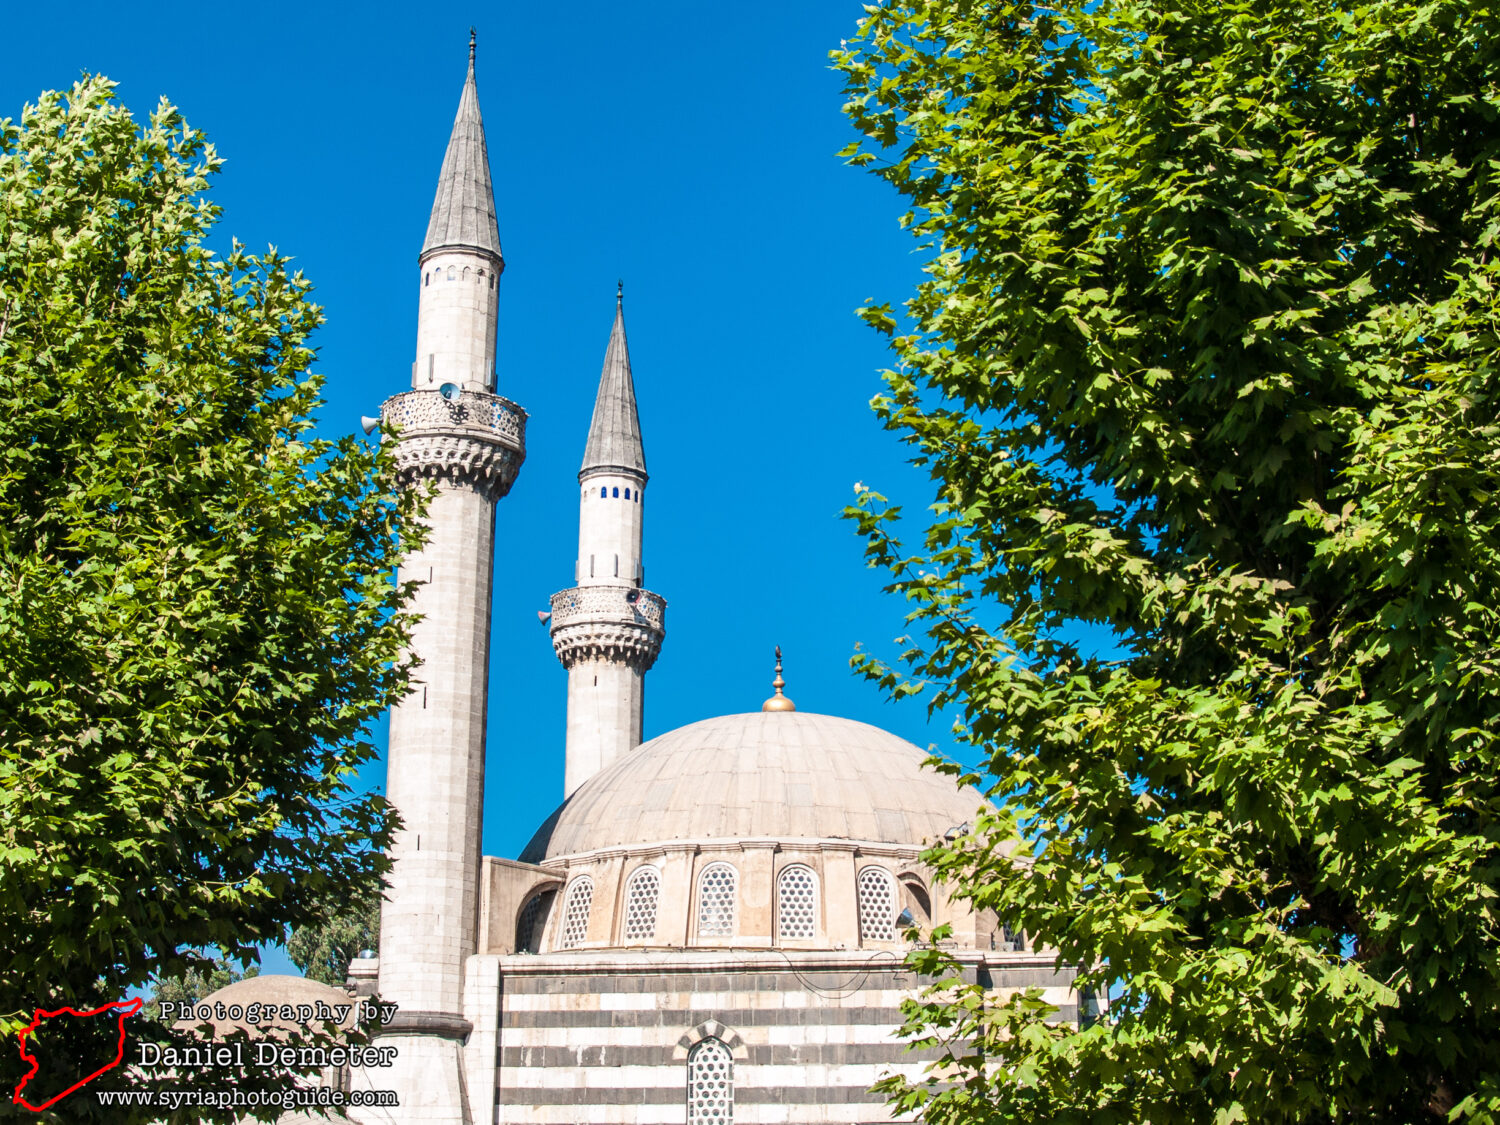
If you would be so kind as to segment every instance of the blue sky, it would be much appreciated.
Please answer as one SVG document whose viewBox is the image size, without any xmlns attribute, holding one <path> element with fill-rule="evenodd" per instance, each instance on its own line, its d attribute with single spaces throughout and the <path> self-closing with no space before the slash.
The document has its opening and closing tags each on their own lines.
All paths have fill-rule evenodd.
<svg viewBox="0 0 1500 1125">
<path fill-rule="evenodd" d="M 225 211 L 215 238 L 293 254 L 327 312 L 317 367 L 328 379 L 320 432 L 345 433 L 408 383 L 415 340 L 418 255 L 464 73 L 469 25 L 479 29 L 479 78 L 505 260 L 498 346 L 498 390 L 530 411 L 527 463 L 499 510 L 484 851 L 513 857 L 561 797 L 566 677 L 535 614 L 554 591 L 571 585 L 577 533 L 577 473 L 613 311 L 616 278 L 625 279 L 627 324 L 652 484 L 645 545 L 648 586 L 669 600 L 664 652 L 647 680 L 646 737 L 713 715 L 755 710 L 769 693 L 773 645 L 784 647 L 788 692 L 801 709 L 856 718 L 948 751 L 946 723 L 928 724 L 921 703 L 891 704 L 847 667 L 856 644 L 892 656 L 904 612 L 863 562 L 860 542 L 838 514 L 860 480 L 921 510 L 931 490 L 867 408 L 888 353 L 852 311 L 868 299 L 902 301 L 921 276 L 915 242 L 899 229 L 900 199 L 871 175 L 846 167 L 835 154 L 852 136 L 826 56 L 863 13 L 859 2 L 819 0 L 763 6 L 692 3 L 455 4 L 441 1 L 415 5 L 27 5 L 7 14 L 6 65 L 0 69 L 0 118 L 86 71 L 107 73 L 139 118 L 166 95 L 227 159 L 212 194 Z"/>
</svg>

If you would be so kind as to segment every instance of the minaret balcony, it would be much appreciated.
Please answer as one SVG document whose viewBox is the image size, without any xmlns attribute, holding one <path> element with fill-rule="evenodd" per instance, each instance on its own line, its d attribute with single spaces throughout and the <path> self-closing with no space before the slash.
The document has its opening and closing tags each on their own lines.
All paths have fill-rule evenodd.
<svg viewBox="0 0 1500 1125">
<path fill-rule="evenodd" d="M 566 668 L 582 660 L 601 659 L 623 662 L 645 671 L 654 663 L 664 637 L 665 599 L 652 592 L 625 585 L 599 585 L 573 588 L 554 594 L 551 599 L 550 631 L 555 650 Z"/>
<path fill-rule="evenodd" d="M 509 492 L 525 456 L 526 411 L 517 404 L 497 395 L 467 390 L 448 396 L 437 390 L 412 390 L 392 396 L 382 405 L 382 419 L 397 431 L 396 462 L 404 484 L 425 480 L 475 488 L 495 501 Z"/>
</svg>

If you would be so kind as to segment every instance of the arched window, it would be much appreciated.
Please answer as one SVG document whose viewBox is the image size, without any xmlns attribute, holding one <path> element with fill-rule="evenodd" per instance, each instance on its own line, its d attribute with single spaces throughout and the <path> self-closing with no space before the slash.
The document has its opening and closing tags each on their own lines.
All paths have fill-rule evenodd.
<svg viewBox="0 0 1500 1125">
<path fill-rule="evenodd" d="M 624 491 L 624 498 L 628 500 L 631 499 L 631 491 L 629 487 L 626 487 Z"/>
<path fill-rule="evenodd" d="M 608 498 L 608 490 L 607 486 L 601 486 L 601 498 Z"/>
<path fill-rule="evenodd" d="M 456 276 L 456 266 L 450 265 L 448 269 L 447 280 L 455 280 Z"/>
<path fill-rule="evenodd" d="M 575 947 L 583 942 L 587 936 L 593 891 L 592 880 L 585 875 L 574 880 L 568 890 L 563 919 L 563 928 L 559 948 L 566 949 Z"/>
<path fill-rule="evenodd" d="M 932 918 L 930 896 L 921 881 L 914 874 L 901 876 L 902 903 L 905 911 L 911 914 L 911 922 L 923 927 L 930 926 Z"/>
<path fill-rule="evenodd" d="M 660 875 L 657 867 L 646 865 L 638 869 L 628 881 L 626 892 L 626 910 L 623 936 L 625 941 L 650 940 L 656 936 L 656 915 L 660 884 Z"/>
<path fill-rule="evenodd" d="M 517 953 L 535 953 L 539 952 L 552 902 L 555 897 L 555 890 L 550 888 L 532 895 L 525 903 L 518 917 L 516 932 L 515 948 Z"/>
<path fill-rule="evenodd" d="M 861 940 L 869 941 L 894 941 L 895 896 L 891 876 L 883 868 L 870 866 L 860 871 L 857 882 L 858 916 Z"/>
<path fill-rule="evenodd" d="M 469 280 L 470 271 L 469 267 L 465 266 L 462 271 L 462 280 L 467 281 Z"/>
<path fill-rule="evenodd" d="M 429 270 L 424 277 L 424 287 L 430 284 L 431 274 Z"/>
<path fill-rule="evenodd" d="M 703 869 L 699 879 L 698 932 L 699 936 L 734 936 L 736 921 L 737 875 L 735 869 L 727 863 L 714 863 Z"/>
<path fill-rule="evenodd" d="M 687 1111 L 687 1125 L 733 1125 L 733 1058 L 729 1047 L 717 1038 L 710 1037 L 702 1040 L 691 1049 L 688 1056 Z"/>
<path fill-rule="evenodd" d="M 493 290 L 495 285 L 495 276 L 491 273 L 489 280 L 488 287 Z"/>
<path fill-rule="evenodd" d="M 791 865 L 784 868 L 778 878 L 777 924 L 779 937 L 784 938 L 813 938 L 816 933 L 816 886 L 815 877 L 811 869 L 803 865 Z"/>
<path fill-rule="evenodd" d="M 619 490 L 618 486 L 613 488 L 613 497 L 618 499 L 619 495 Z"/>
</svg>

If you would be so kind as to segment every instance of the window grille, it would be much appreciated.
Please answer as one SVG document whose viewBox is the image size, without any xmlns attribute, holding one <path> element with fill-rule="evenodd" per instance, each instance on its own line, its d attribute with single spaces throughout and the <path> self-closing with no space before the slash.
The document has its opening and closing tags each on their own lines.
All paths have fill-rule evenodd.
<svg viewBox="0 0 1500 1125">
<path fill-rule="evenodd" d="M 524 905 L 518 919 L 516 937 L 516 951 L 524 953 L 539 953 L 546 923 L 555 892 L 549 889 L 532 896 Z"/>
<path fill-rule="evenodd" d="M 699 881 L 698 932 L 700 936 L 733 936 L 735 932 L 737 879 L 735 869 L 727 864 L 715 863 L 704 869 Z"/>
<path fill-rule="evenodd" d="M 778 879 L 778 925 L 780 938 L 811 938 L 815 937 L 816 887 L 813 873 L 807 866 L 793 865 L 783 869 Z"/>
<path fill-rule="evenodd" d="M 632 875 L 627 885 L 624 939 L 628 941 L 649 940 L 655 937 L 657 908 L 660 884 L 660 876 L 656 867 L 647 865 L 640 868 Z"/>
<path fill-rule="evenodd" d="M 562 937 L 558 947 L 564 949 L 573 948 L 581 943 L 586 938 L 593 891 L 592 880 L 585 876 L 575 880 L 569 888 L 564 912 Z"/>
<path fill-rule="evenodd" d="M 715 1038 L 706 1038 L 691 1048 L 688 1059 L 687 1125 L 733 1125 L 733 1062 L 730 1050 L 723 1042 Z"/>
<path fill-rule="evenodd" d="M 871 941 L 895 941 L 894 920 L 895 913 L 894 892 L 890 875 L 883 869 L 876 867 L 866 867 L 859 874 L 857 883 L 859 924 L 861 939 Z"/>
</svg>

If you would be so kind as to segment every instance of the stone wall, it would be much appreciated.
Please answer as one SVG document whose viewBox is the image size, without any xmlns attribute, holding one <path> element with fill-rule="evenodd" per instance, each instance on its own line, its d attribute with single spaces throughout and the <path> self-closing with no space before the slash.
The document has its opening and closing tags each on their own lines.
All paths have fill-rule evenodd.
<svg viewBox="0 0 1500 1125">
<path fill-rule="evenodd" d="M 662 1125 L 686 1122 L 687 1056 L 697 1042 L 712 1035 L 733 1051 L 733 1123 L 870 1123 L 892 1121 L 883 1101 L 868 1088 L 890 1071 L 919 1074 L 928 1055 L 908 1051 L 894 1035 L 902 1020 L 900 1003 L 918 983 L 894 953 L 714 952 L 700 951 L 554 955 L 497 958 L 493 967 L 499 1003 L 485 1015 L 496 1021 L 493 1119 L 476 1098 L 474 1121 Z M 969 955 L 971 977 L 1003 991 L 1038 986 L 1069 1021 L 1078 1016 L 1071 971 L 1059 971 L 1044 954 Z M 471 1097 L 483 1079 L 470 1072 Z"/>
</svg>

